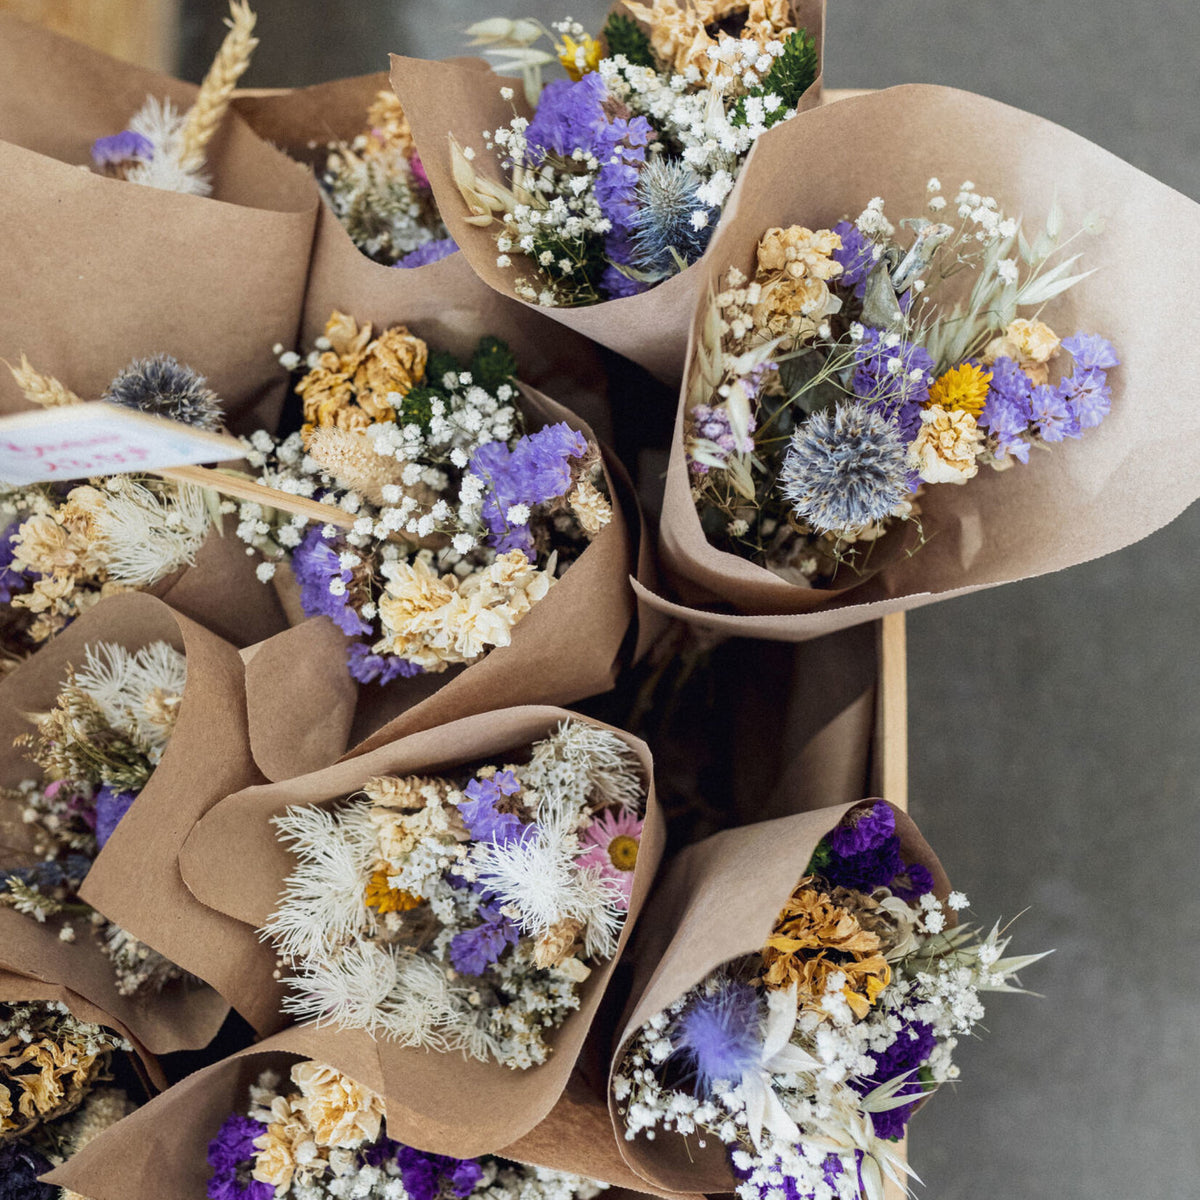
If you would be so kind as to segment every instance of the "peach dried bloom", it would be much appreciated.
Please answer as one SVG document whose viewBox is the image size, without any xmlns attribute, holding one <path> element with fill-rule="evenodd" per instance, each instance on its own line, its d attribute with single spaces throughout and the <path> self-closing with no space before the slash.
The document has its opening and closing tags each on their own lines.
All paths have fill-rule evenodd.
<svg viewBox="0 0 1200 1200">
<path fill-rule="evenodd" d="M 760 240 L 757 251 L 758 277 L 761 281 L 765 273 L 782 271 L 794 279 L 806 277 L 828 280 L 842 274 L 842 265 L 832 258 L 833 253 L 842 247 L 841 236 L 830 230 L 811 230 L 803 226 L 793 225 L 786 229 L 775 227 L 768 230 Z"/>
<path fill-rule="evenodd" d="M 381 1096 L 328 1066 L 312 1062 L 300 1062 L 292 1068 L 291 1079 L 300 1089 L 301 1097 L 293 1102 L 296 1111 L 302 1115 L 312 1131 L 315 1142 L 321 1147 L 353 1149 L 378 1139 L 383 1115 Z"/>
<path fill-rule="evenodd" d="M 367 124 L 369 131 L 367 142 L 367 154 L 383 151 L 397 151 L 410 158 L 415 148 L 411 127 L 398 98 L 392 90 L 388 89 L 379 91 L 367 112 Z"/>
<path fill-rule="evenodd" d="M 949 411 L 935 404 L 921 412 L 922 427 L 909 448 L 909 461 L 924 482 L 963 484 L 978 473 L 977 457 L 984 446 L 984 438 L 971 412 L 959 410 Z"/>
<path fill-rule="evenodd" d="M 1047 384 L 1049 376 L 1049 364 L 1057 354 L 1061 340 L 1048 325 L 1041 321 L 1018 318 L 1010 323 L 1002 336 L 994 339 L 987 346 L 982 357 L 984 363 L 989 365 L 1000 357 L 1013 358 L 1036 386 Z"/>
</svg>

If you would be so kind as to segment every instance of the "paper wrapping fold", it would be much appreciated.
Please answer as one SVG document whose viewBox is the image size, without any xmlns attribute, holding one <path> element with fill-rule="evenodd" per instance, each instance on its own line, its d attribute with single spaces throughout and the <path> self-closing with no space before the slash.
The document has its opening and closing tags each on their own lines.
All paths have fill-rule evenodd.
<svg viewBox="0 0 1200 1200">
<path fill-rule="evenodd" d="M 671 1004 L 721 965 L 760 950 L 820 841 L 856 804 L 849 803 L 728 830 L 687 848 L 673 859 L 653 897 L 655 920 L 641 925 L 631 953 L 634 966 L 633 995 L 613 1057 L 614 1072 L 626 1045 L 645 1021 Z M 616 1142 L 630 1167 L 650 1184 L 678 1191 L 729 1192 L 735 1187 L 725 1148 L 710 1138 L 707 1148 L 667 1132 L 650 1142 L 643 1136 L 626 1142 L 610 1083 L 609 1104 Z M 937 894 L 944 899 L 950 887 L 942 866 L 907 814 L 892 805 L 905 861 L 923 863 L 932 873 Z"/>
<path fill-rule="evenodd" d="M 404 735 L 474 713 L 522 704 L 570 704 L 613 686 L 635 606 L 627 579 L 634 564 L 633 515 L 626 515 L 631 489 L 616 486 L 614 461 L 606 454 L 605 469 L 613 502 L 613 518 L 543 598 L 515 625 L 510 646 L 494 648 L 476 663 L 381 686 L 353 684 L 345 665 L 345 640 L 326 617 L 314 618 L 257 646 L 246 668 L 251 737 L 257 764 L 268 778 L 281 779 L 325 767 L 350 747 L 351 754 L 364 753 Z M 580 418 L 542 394 L 522 385 L 523 405 L 531 429 L 563 420 L 593 442 L 594 434 Z"/>
<path fill-rule="evenodd" d="M 928 542 L 910 558 L 899 554 L 854 590 L 831 593 L 794 587 L 754 564 L 708 545 L 691 501 L 681 437 L 684 387 L 671 454 L 661 528 L 661 567 L 670 591 L 660 596 L 639 586 L 639 599 L 674 617 L 726 634 L 797 641 L 913 607 L 1081 563 L 1131 544 L 1169 522 L 1200 495 L 1200 466 L 1181 448 L 1200 435 L 1200 412 L 1177 382 L 1200 369 L 1196 315 L 1185 305 L 1200 271 L 1200 207 L 1093 144 L 1041 118 L 969 93 L 933 86 L 907 86 L 836 102 L 795 123 L 794 162 L 819 162 L 820 171 L 796 171 L 793 161 L 763 157 L 754 180 L 724 219 L 706 258 L 701 298 L 728 267 L 751 268 L 756 241 L 767 227 L 800 223 L 816 229 L 856 215 L 875 194 L 884 196 L 891 216 L 924 211 L 927 179 L 936 174 L 949 190 L 966 180 L 1038 229 L 1057 198 L 1071 233 L 1094 211 L 1105 220 L 1105 231 L 1074 246 L 1086 254 L 1079 267 L 1097 272 L 1049 304 L 1042 317 L 1063 337 L 1080 330 L 1110 338 L 1122 362 L 1111 374 L 1113 409 L 1102 425 L 1004 472 L 986 470 L 963 486 L 931 486 L 921 500 Z M 1148 270 L 1145 246 L 1169 244 L 1172 253 Z M 703 300 L 693 317 L 689 363 L 703 315 Z"/>
<path fill-rule="evenodd" d="M 0 356 L 16 363 L 23 351 L 40 370 L 59 377 L 84 398 L 98 397 L 119 370 L 135 357 L 167 352 L 201 372 L 226 402 L 230 423 L 238 432 L 275 424 L 287 385 L 271 350 L 275 343 L 292 346 L 298 330 L 318 203 L 309 175 L 256 136 L 235 116 L 228 114 L 207 152 L 213 197 L 184 196 L 102 177 L 85 168 L 94 139 L 121 131 L 149 94 L 188 107 L 196 94 L 194 86 L 132 66 L 0 13 L 0 273 L 8 281 L 0 307 Z M 26 405 L 8 372 L 0 372 L 0 412 L 20 411 Z"/>
<path fill-rule="evenodd" d="M 520 273 L 518 267 L 498 268 L 494 230 L 468 224 L 466 207 L 451 175 L 448 138 L 452 133 L 463 146 L 476 150 L 474 164 L 481 174 L 502 183 L 507 179 L 495 153 L 484 148 L 484 136 L 512 120 L 512 102 L 501 99 L 500 90 L 514 81 L 475 66 L 427 61 L 392 55 L 391 81 L 410 122 L 443 219 L 477 274 L 500 293 L 515 298 L 513 283 Z M 684 366 L 684 350 L 693 312 L 705 286 L 705 272 L 696 264 L 643 294 L 576 308 L 541 308 L 521 302 L 529 311 L 535 311 L 635 361 L 668 383 L 677 384 Z M 739 193 L 756 190 L 762 164 L 773 160 L 797 171 L 796 132 L 806 117 L 777 124 L 757 141 L 746 161 L 729 203 L 734 204 Z M 814 35 L 823 61 L 824 0 L 794 0 L 795 23 Z M 820 103 L 822 81 L 819 74 L 798 105 L 803 112 Z"/>
<path fill-rule="evenodd" d="M 255 933 L 272 912 L 295 859 L 279 844 L 270 819 L 294 805 L 323 805 L 354 793 L 370 776 L 382 774 L 437 774 L 474 761 L 502 761 L 508 753 L 520 753 L 573 714 L 547 706 L 525 706 L 469 717 L 409 736 L 302 778 L 244 790 L 217 804 L 193 829 L 179 855 L 181 877 L 198 900 L 242 924 L 224 942 L 228 968 L 210 978 L 240 1013 L 265 1034 L 287 1024 L 280 1006 L 284 989 L 274 975 L 276 959 Z M 373 1039 L 369 1063 L 343 1066 L 346 1071 L 381 1078 L 392 1136 L 423 1149 L 462 1156 L 493 1152 L 519 1139 L 548 1115 L 564 1089 L 646 897 L 662 850 L 664 831 L 652 784 L 652 763 L 645 743 L 614 729 L 637 755 L 649 786 L 645 822 L 629 914 L 615 956 L 581 985 L 581 1005 L 552 1036 L 553 1051 L 546 1064 L 523 1071 Z"/>
<path fill-rule="evenodd" d="M 383 1086 L 370 1047 L 362 1036 L 315 1029 L 306 1025 L 286 1030 L 261 1043 L 192 1074 L 128 1118 L 105 1132 L 45 1179 L 94 1200 L 197 1200 L 205 1195 L 211 1171 L 206 1161 L 207 1146 L 229 1114 L 246 1111 L 249 1088 L 264 1070 L 273 1070 L 285 1080 L 295 1060 L 311 1058 L 331 1065 L 377 1091 Z M 522 1156 L 515 1147 L 502 1155 L 515 1161 L 576 1171 L 587 1176 L 592 1165 L 602 1172 L 588 1175 L 616 1185 L 604 1194 L 607 1200 L 627 1200 L 645 1186 L 615 1155 L 596 1161 L 593 1136 L 611 1137 L 606 1115 L 603 1131 L 586 1121 L 556 1125 L 554 1144 L 548 1144 L 542 1156 L 531 1146 Z M 578 1165 L 571 1168 L 556 1167 L 560 1158 Z M 388 1113 L 387 1134 L 396 1136 Z"/>
<path fill-rule="evenodd" d="M 566 332 L 538 312 L 498 294 L 481 281 L 461 254 L 417 268 L 393 268 L 374 262 L 355 246 L 327 203 L 321 203 L 302 317 L 302 342 L 308 347 L 321 333 L 335 308 L 379 329 L 402 322 L 436 348 L 469 358 L 479 338 L 487 333 L 505 340 L 519 358 L 521 377 L 538 388 L 558 397 L 607 440 L 611 427 L 603 370 L 596 349 L 585 338 Z M 282 92 L 238 97 L 233 106 L 258 135 L 320 172 L 331 140 L 351 141 L 365 129 L 367 109 L 377 93 L 390 87 L 386 72 Z"/>
<path fill-rule="evenodd" d="M 248 753 L 223 740 L 228 714 L 241 704 L 239 681 L 229 670 L 237 652 L 151 596 L 130 593 L 105 599 L 0 682 L 0 786 L 11 787 L 39 772 L 12 740 L 32 728 L 23 714 L 49 710 L 55 702 L 68 667 L 83 665 L 87 645 L 109 640 L 133 650 L 160 638 L 188 654 L 188 679 L 177 730 L 156 772 L 94 864 L 81 895 L 117 923 L 130 916 L 128 930 L 165 952 L 194 936 L 184 922 L 171 927 L 172 906 L 186 894 L 175 867 L 174 850 L 163 856 L 182 815 L 204 811 L 198 798 L 207 794 L 210 802 L 253 775 Z M 122 996 L 117 991 L 113 969 L 85 918 L 71 918 L 76 940 L 67 944 L 58 937 L 65 918 L 52 918 L 43 924 L 7 908 L 0 910 L 0 969 L 75 993 L 107 1016 L 101 1023 L 115 1026 L 156 1054 L 207 1046 L 228 1012 L 228 1004 L 210 988 L 174 982 L 154 996 Z M 15 801 L 0 802 L 0 853 L 8 864 L 31 865 L 35 860 Z M 138 912 L 152 916 L 155 929 L 143 928 Z M 242 772 L 231 770 L 240 758 Z"/>
</svg>

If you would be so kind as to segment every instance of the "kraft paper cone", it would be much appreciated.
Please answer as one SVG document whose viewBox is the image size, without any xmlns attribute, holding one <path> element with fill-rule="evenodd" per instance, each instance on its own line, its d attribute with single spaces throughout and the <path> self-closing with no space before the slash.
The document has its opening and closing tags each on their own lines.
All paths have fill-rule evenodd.
<svg viewBox="0 0 1200 1200">
<path fill-rule="evenodd" d="M 368 778 L 381 774 L 438 774 L 473 761 L 502 761 L 509 753 L 520 753 L 572 715 L 558 708 L 526 706 L 470 717 L 394 741 L 373 751 L 298 779 L 244 790 L 217 804 L 195 827 L 180 852 L 179 865 L 185 883 L 199 901 L 241 922 L 241 932 L 225 941 L 230 967 L 215 983 L 236 1009 L 265 1034 L 287 1024 L 280 1005 L 285 990 L 274 976 L 275 960 L 255 934 L 272 912 L 295 859 L 279 843 L 270 819 L 294 805 L 323 805 L 354 793 Z M 439 1054 L 373 1039 L 367 1064 L 342 1065 L 322 1050 L 313 1054 L 365 1079 L 381 1078 L 392 1137 L 423 1149 L 463 1157 L 496 1151 L 522 1137 L 548 1115 L 562 1094 L 647 895 L 662 850 L 664 831 L 652 785 L 652 761 L 644 742 L 613 729 L 638 755 L 649 787 L 643 835 L 628 917 L 614 958 L 594 971 L 581 989 L 581 1005 L 553 1035 L 553 1052 L 546 1064 L 520 1072 L 497 1063 L 469 1060 L 457 1053 Z M 256 955 L 261 961 L 251 971 L 246 964 Z"/>
<path fill-rule="evenodd" d="M 683 389 L 668 474 L 660 538 L 661 566 L 671 591 L 659 594 L 639 585 L 639 599 L 665 613 L 724 635 L 799 641 L 885 615 L 1088 561 L 1143 538 L 1173 519 L 1200 495 L 1200 467 L 1180 448 L 1200 435 L 1200 413 L 1177 383 L 1200 369 L 1195 315 L 1186 304 L 1200 270 L 1200 207 L 1079 136 L 1038 117 L 969 93 L 931 86 L 908 86 L 836 102 L 795 123 L 794 161 L 821 162 L 821 171 L 797 173 L 791 161 L 762 156 L 753 187 L 743 189 L 710 246 L 687 356 L 692 362 L 707 291 L 729 267 L 751 268 L 757 240 L 768 227 L 796 223 L 819 229 L 856 215 L 874 195 L 882 195 L 892 216 L 924 211 L 927 178 L 937 175 L 949 189 L 968 179 L 1031 229 L 1039 228 L 1057 198 L 1069 233 L 1096 211 L 1107 225 L 1100 235 L 1077 244 L 1092 275 L 1046 306 L 1043 317 L 1063 337 L 1080 330 L 1110 338 L 1122 362 L 1108 377 L 1113 389 L 1112 411 L 1102 424 L 1006 472 L 983 471 L 964 486 L 930 486 L 921 500 L 928 543 L 910 558 L 900 552 L 856 588 L 832 592 L 794 587 L 749 561 L 709 546 L 691 501 L 682 442 Z M 1145 245 L 1170 244 L 1173 252 L 1151 271 L 1146 268 Z"/>
<path fill-rule="evenodd" d="M 629 1042 L 640 1027 L 723 964 L 761 950 L 783 906 L 799 881 L 818 843 L 856 804 L 850 803 L 725 831 L 690 847 L 674 858 L 654 896 L 655 921 L 642 924 L 632 951 L 635 972 L 631 1003 L 613 1060 L 614 1073 Z M 643 1136 L 626 1142 L 610 1081 L 609 1105 L 616 1141 L 629 1166 L 642 1178 L 660 1187 L 681 1191 L 730 1192 L 736 1187 L 725 1148 L 710 1138 L 707 1148 L 665 1132 L 651 1142 Z M 907 814 L 893 807 L 904 861 L 920 863 L 931 871 L 939 898 L 949 894 L 949 882 L 940 863 Z"/>
<path fill-rule="evenodd" d="M 90 871 L 83 897 L 121 925 L 127 915 L 135 920 L 125 928 L 167 954 L 196 934 L 171 922 L 171 909 L 188 896 L 174 867 L 174 848 L 206 804 L 225 794 L 226 786 L 255 777 L 246 749 L 238 756 L 231 745 L 216 740 L 231 706 L 239 704 L 238 678 L 229 672 L 237 653 L 151 596 L 130 593 L 102 601 L 0 682 L 0 784 L 9 788 L 39 772 L 12 741 L 32 728 L 24 713 L 46 711 L 54 705 L 69 666 L 83 665 L 87 645 L 102 641 L 116 642 L 132 650 L 161 638 L 189 655 L 189 676 L 179 720 L 180 744 L 172 740 L 159 766 Z M 59 939 L 62 916 L 41 924 L 8 908 L 0 911 L 0 969 L 68 988 L 108 1016 L 102 1023 L 121 1028 L 155 1054 L 205 1047 L 217 1033 L 229 1006 L 213 989 L 176 981 L 154 996 L 122 996 L 117 991 L 113 969 L 84 918 L 70 918 L 76 937 L 70 944 Z M 0 853 L 9 864 L 35 863 L 16 801 L 0 803 Z M 136 914 L 144 908 L 156 927 L 143 930 Z M 230 769 L 240 757 L 241 772 Z M 193 813 L 182 831 L 179 822 Z"/>
<path fill-rule="evenodd" d="M 271 347 L 293 344 L 297 335 L 318 203 L 310 177 L 228 113 L 207 152 L 213 197 L 179 195 L 99 176 L 86 168 L 94 139 L 122 131 L 148 94 L 190 106 L 195 87 L 121 62 L 0 13 L 0 272 L 9 282 L 0 316 L 0 356 L 16 363 L 24 351 L 39 370 L 60 377 L 85 398 L 96 397 L 132 358 L 167 352 L 201 372 L 226 403 L 230 426 L 240 433 L 275 425 L 287 386 Z M 22 411 L 26 402 L 5 371 L 0 379 L 0 412 Z"/>
<path fill-rule="evenodd" d="M 445 224 L 479 277 L 505 296 L 514 298 L 513 281 L 520 273 L 517 267 L 498 268 L 494 229 L 468 225 L 466 207 L 452 179 L 448 138 L 452 133 L 462 145 L 476 150 L 474 164 L 481 174 L 504 183 L 507 178 L 494 151 L 484 148 L 484 136 L 512 120 L 513 103 L 500 98 L 500 88 L 512 86 L 513 80 L 476 67 L 392 56 L 391 81 L 409 120 Z M 704 293 L 705 273 L 700 264 L 711 257 L 711 248 L 699 262 L 645 293 L 579 308 L 544 308 L 517 301 L 568 328 L 633 360 L 667 383 L 677 384 L 684 367 L 684 351 L 694 308 Z M 779 123 L 758 140 L 747 159 L 729 203 L 739 194 L 759 188 L 759 173 L 766 162 L 785 164 L 794 172 L 800 159 L 794 152 L 796 129 L 806 118 Z M 824 0 L 793 0 L 794 22 L 814 35 L 823 62 Z M 820 104 L 822 81 L 820 73 L 798 105 L 802 113 Z M 517 97 L 518 112 L 529 116 Z"/>
<path fill-rule="evenodd" d="M 250 1088 L 264 1070 L 273 1070 L 286 1080 L 294 1062 L 310 1058 L 333 1066 L 364 1085 L 379 1091 L 380 1083 L 369 1048 L 361 1040 L 301 1026 L 283 1032 L 247 1050 L 196 1072 L 103 1134 L 44 1179 L 93 1200 L 151 1200 L 204 1197 L 211 1172 L 206 1160 L 207 1146 L 229 1114 L 246 1111 Z M 599 1129 L 589 1117 L 564 1108 L 570 1119 L 555 1124 L 555 1142 L 541 1156 L 531 1145 L 523 1155 L 512 1146 L 501 1154 L 512 1161 L 567 1170 L 616 1185 L 604 1194 L 607 1200 L 627 1200 L 645 1186 L 619 1159 L 615 1146 L 605 1155 L 592 1139 L 599 1136 L 611 1143 L 607 1114 L 601 1109 L 605 1127 Z M 385 1131 L 395 1138 L 389 1114 Z"/>
<path fill-rule="evenodd" d="M 432 346 L 468 358 L 481 336 L 490 334 L 506 341 L 517 355 L 522 379 L 559 398 L 608 440 L 612 431 L 603 370 L 596 349 L 584 338 L 563 330 L 537 311 L 496 293 L 479 279 L 461 253 L 415 269 L 379 265 L 357 249 L 327 203 L 320 205 L 302 319 L 302 342 L 308 347 L 322 332 L 334 309 L 354 315 L 360 323 L 371 322 L 377 330 L 402 322 Z M 291 157 L 321 172 L 330 140 L 351 141 L 365 129 L 367 110 L 377 93 L 390 87 L 386 72 L 275 93 L 239 97 L 233 106 L 259 136 L 281 148 Z M 465 69 L 482 68 L 478 60 L 462 60 Z"/>
<path fill-rule="evenodd" d="M 629 488 L 617 486 L 619 468 L 606 453 L 605 470 L 613 503 L 613 518 L 543 598 L 515 625 L 510 646 L 494 648 L 478 662 L 387 684 L 355 685 L 345 665 L 345 639 L 326 617 L 315 618 L 258 646 L 246 668 L 248 712 L 256 762 L 267 778 L 282 779 L 324 767 L 344 752 L 362 754 L 415 731 L 476 713 L 523 704 L 571 704 L 613 686 L 634 607 L 628 579 L 634 560 L 630 525 L 621 498 L 630 503 Z M 593 442 L 596 436 L 580 418 L 547 397 L 522 385 L 523 404 L 531 429 L 563 420 Z"/>
</svg>

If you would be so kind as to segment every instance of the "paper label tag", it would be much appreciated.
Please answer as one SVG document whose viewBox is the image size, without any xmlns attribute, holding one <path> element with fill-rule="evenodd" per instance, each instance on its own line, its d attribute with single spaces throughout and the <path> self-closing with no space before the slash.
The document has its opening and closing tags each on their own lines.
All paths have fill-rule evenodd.
<svg viewBox="0 0 1200 1200">
<path fill-rule="evenodd" d="M 102 402 L 91 402 L 0 417 L 0 480 L 13 486 L 159 469 L 188 464 L 212 463 L 241 457 L 244 452 L 238 440 L 227 435 L 200 430 L 183 423 Z"/>
</svg>

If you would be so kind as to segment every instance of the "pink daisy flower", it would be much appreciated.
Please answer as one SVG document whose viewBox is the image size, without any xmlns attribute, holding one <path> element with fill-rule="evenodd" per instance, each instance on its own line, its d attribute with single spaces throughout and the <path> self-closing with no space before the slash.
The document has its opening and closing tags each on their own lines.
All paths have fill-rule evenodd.
<svg viewBox="0 0 1200 1200">
<path fill-rule="evenodd" d="M 579 866 L 592 866 L 600 868 L 602 875 L 617 884 L 620 890 L 620 898 L 617 905 L 623 911 L 628 911 L 643 825 L 643 821 L 631 813 L 606 808 L 592 823 L 584 833 L 582 839 L 586 849 L 576 860 Z"/>
</svg>

